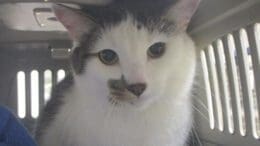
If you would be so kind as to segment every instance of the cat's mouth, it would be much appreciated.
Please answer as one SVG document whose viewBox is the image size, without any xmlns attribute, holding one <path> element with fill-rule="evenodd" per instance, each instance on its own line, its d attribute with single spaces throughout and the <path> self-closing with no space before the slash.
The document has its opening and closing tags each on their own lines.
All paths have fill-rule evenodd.
<svg viewBox="0 0 260 146">
<path fill-rule="evenodd" d="M 128 103 L 133 104 L 135 100 L 139 99 L 135 96 L 130 94 L 119 92 L 110 92 L 109 96 L 108 97 L 109 102 L 114 105 L 117 105 L 121 103 Z"/>
<path fill-rule="evenodd" d="M 108 81 L 108 85 L 110 92 L 108 98 L 110 103 L 114 104 L 112 105 L 117 105 L 122 102 L 124 102 L 128 103 L 133 104 L 133 102 L 139 98 L 139 97 L 135 95 L 128 91 L 127 86 L 123 78 L 119 79 L 112 79 Z"/>
</svg>

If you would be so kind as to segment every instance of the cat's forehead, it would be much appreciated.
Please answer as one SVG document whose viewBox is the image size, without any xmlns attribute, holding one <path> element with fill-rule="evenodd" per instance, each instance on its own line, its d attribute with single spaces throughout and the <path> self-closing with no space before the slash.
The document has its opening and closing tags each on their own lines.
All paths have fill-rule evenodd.
<svg viewBox="0 0 260 146">
<path fill-rule="evenodd" d="M 169 35 L 171 33 L 174 31 L 174 25 L 173 23 L 160 21 L 154 22 L 152 20 L 150 24 L 146 24 L 138 22 L 135 18 L 130 15 L 127 16 L 127 17 L 120 22 L 114 25 L 109 25 L 101 30 L 99 39 L 96 43 L 95 47 L 92 49 L 97 50 L 108 49 L 108 48 L 124 50 L 145 49 L 146 49 L 151 45 L 154 43 L 159 42 L 166 42 Z"/>
<path fill-rule="evenodd" d="M 150 32 L 158 32 L 168 34 L 172 33 L 176 28 L 176 26 L 175 22 L 168 20 L 163 17 L 158 17 L 146 16 L 142 16 L 144 17 L 137 16 L 129 12 L 130 13 L 126 12 L 122 14 L 120 18 L 114 20 L 113 18 L 112 20 L 105 22 L 102 23 L 104 30 L 117 29 L 122 29 L 126 28 L 134 30 L 139 30 L 144 29 Z"/>
</svg>

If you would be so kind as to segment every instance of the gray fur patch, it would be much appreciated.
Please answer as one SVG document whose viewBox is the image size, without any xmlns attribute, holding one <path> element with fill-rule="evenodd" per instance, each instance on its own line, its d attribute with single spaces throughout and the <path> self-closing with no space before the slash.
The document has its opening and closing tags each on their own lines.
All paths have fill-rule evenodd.
<svg viewBox="0 0 260 146">
<path fill-rule="evenodd" d="M 72 67 L 77 75 L 83 73 L 85 66 L 86 59 L 89 59 L 90 55 L 89 57 L 88 54 L 93 44 L 96 42 L 100 35 L 100 30 L 97 25 L 95 28 L 94 28 L 88 33 L 82 36 L 82 37 L 80 41 L 80 45 L 77 47 L 75 49 L 71 57 L 71 61 Z"/>
<path fill-rule="evenodd" d="M 41 137 L 45 131 L 55 118 L 56 114 L 58 113 L 60 108 L 63 104 L 64 93 L 67 92 L 73 86 L 74 82 L 73 76 L 70 74 L 66 76 L 65 79 L 58 84 L 53 88 L 50 101 L 47 104 L 41 113 L 41 114 L 38 121 L 36 126 L 35 137 L 38 142 L 41 140 Z"/>
</svg>

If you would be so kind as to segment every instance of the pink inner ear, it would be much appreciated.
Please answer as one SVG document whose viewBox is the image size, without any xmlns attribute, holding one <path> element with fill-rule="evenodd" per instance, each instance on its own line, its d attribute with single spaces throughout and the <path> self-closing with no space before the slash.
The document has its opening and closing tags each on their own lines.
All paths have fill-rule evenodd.
<svg viewBox="0 0 260 146">
<path fill-rule="evenodd" d="M 84 26 L 85 27 L 83 22 L 84 20 L 84 18 L 75 12 L 67 8 L 60 6 L 55 5 L 54 7 L 54 11 L 57 18 L 63 25 L 68 31 L 70 37 L 74 40 L 78 40 L 83 32 L 79 29 L 81 28 L 82 30 Z"/>
<path fill-rule="evenodd" d="M 65 9 L 63 8 L 56 8 L 55 11 L 56 16 L 59 21 L 70 31 L 70 30 L 72 27 L 70 23 L 70 20 L 69 19 L 65 17 Z"/>
<path fill-rule="evenodd" d="M 179 1 L 173 9 L 173 12 L 172 12 L 175 18 L 174 18 L 178 23 L 178 27 L 179 25 L 180 29 L 186 29 L 189 23 L 191 18 L 197 9 L 198 6 L 200 2 L 200 0 L 179 0 Z"/>
</svg>

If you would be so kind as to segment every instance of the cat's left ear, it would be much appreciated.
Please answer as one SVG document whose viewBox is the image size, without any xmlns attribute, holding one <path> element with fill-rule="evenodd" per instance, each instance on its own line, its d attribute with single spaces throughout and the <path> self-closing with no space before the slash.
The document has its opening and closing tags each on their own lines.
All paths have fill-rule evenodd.
<svg viewBox="0 0 260 146">
<path fill-rule="evenodd" d="M 53 6 L 53 10 L 56 16 L 56 17 L 63 25 L 68 31 L 70 38 L 75 41 L 80 41 L 81 38 L 84 34 L 89 32 L 93 27 L 97 25 L 92 17 L 88 16 L 85 14 L 84 14 L 79 10 L 65 6 L 57 4 L 54 4 Z"/>
<path fill-rule="evenodd" d="M 174 5 L 169 8 L 164 17 L 167 19 L 172 21 L 176 23 L 177 28 L 175 28 L 182 31 L 186 31 L 186 30 L 191 19 L 193 15 L 196 11 L 198 7 L 201 0 L 178 0 Z"/>
</svg>

